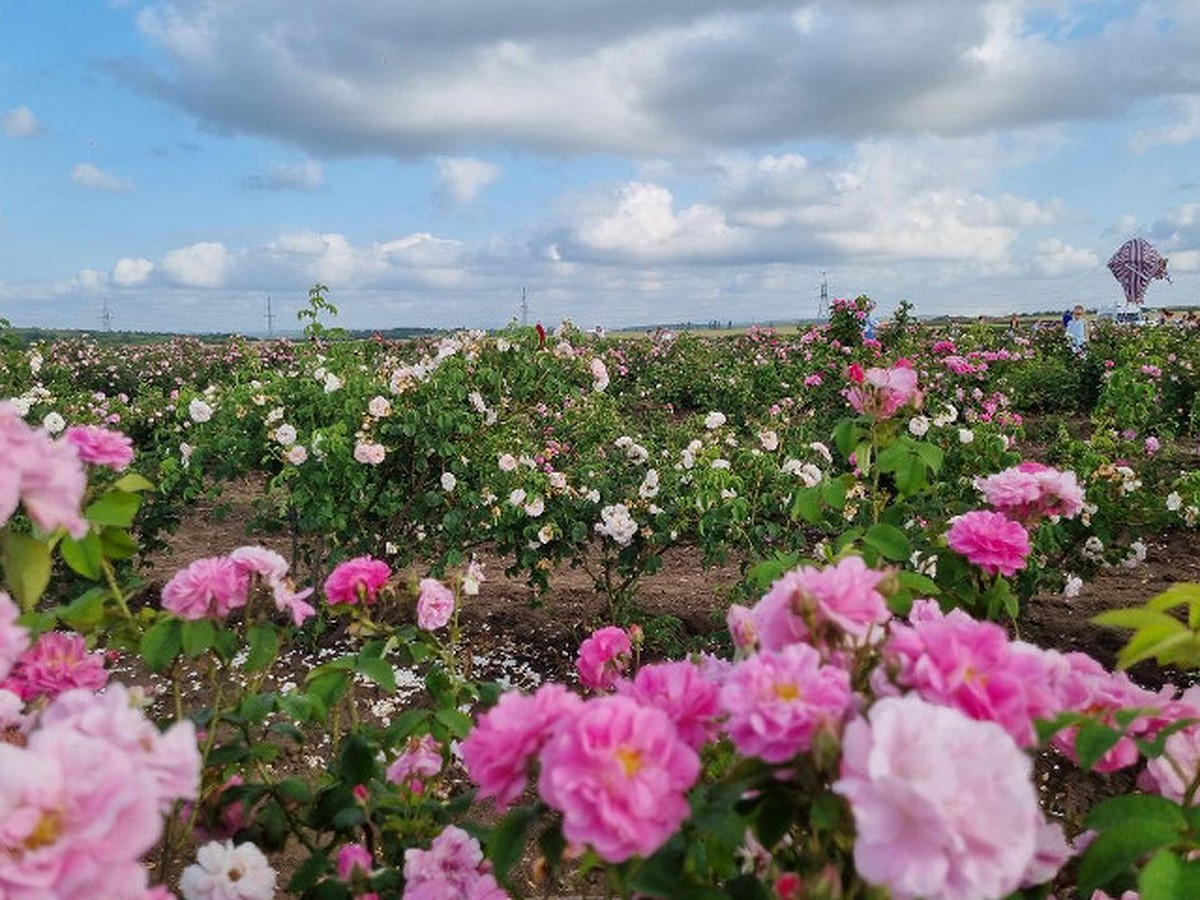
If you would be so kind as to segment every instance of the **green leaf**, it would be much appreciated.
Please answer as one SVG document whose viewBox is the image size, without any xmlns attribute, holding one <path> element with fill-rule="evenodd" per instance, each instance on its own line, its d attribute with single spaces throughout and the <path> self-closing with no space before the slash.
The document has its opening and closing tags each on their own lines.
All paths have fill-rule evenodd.
<svg viewBox="0 0 1200 900">
<path fill-rule="evenodd" d="M 116 490 L 129 493 L 134 493 L 144 491 L 151 491 L 155 490 L 155 485 L 145 477 L 139 474 L 131 472 L 126 474 L 114 482 L 113 486 Z"/>
<path fill-rule="evenodd" d="M 107 589 L 102 587 L 94 587 L 85 592 L 59 611 L 58 616 L 60 620 L 74 630 L 81 632 L 87 632 L 98 626 L 103 619 L 106 601 L 110 595 Z"/>
<path fill-rule="evenodd" d="M 941 448 L 934 444 L 926 442 L 921 441 L 913 443 L 913 447 L 931 474 L 938 474 L 944 461 L 944 453 Z"/>
<path fill-rule="evenodd" d="M 170 617 L 159 620 L 144 633 L 140 642 L 140 653 L 150 671 L 162 671 L 170 666 L 182 649 L 182 621 L 176 618 Z"/>
<path fill-rule="evenodd" d="M 1141 900 L 1190 900 L 1200 896 L 1200 863 L 1183 860 L 1169 851 L 1165 850 L 1159 852 L 1148 862 L 1139 875 L 1138 888 Z"/>
<path fill-rule="evenodd" d="M 48 586 L 51 574 L 51 554 L 47 544 L 25 534 L 9 532 L 4 542 L 2 557 L 6 582 L 11 594 L 24 612 L 31 612 Z"/>
<path fill-rule="evenodd" d="M 680 836 L 678 834 L 646 860 L 633 874 L 629 880 L 629 887 L 635 891 L 654 897 L 668 897 L 695 896 L 694 892 L 683 892 L 684 865 L 686 857 Z"/>
<path fill-rule="evenodd" d="M 899 527 L 880 522 L 868 527 L 863 539 L 865 543 L 873 548 L 886 558 L 893 561 L 907 560 L 910 554 L 910 545 L 907 537 Z"/>
<path fill-rule="evenodd" d="M 261 671 L 269 667 L 275 660 L 278 650 L 278 636 L 275 628 L 267 624 L 257 623 L 249 627 L 248 634 L 248 653 L 245 665 L 245 670 L 251 673 Z"/>
<path fill-rule="evenodd" d="M 84 513 L 86 520 L 99 525 L 126 528 L 131 526 L 141 501 L 137 494 L 118 491 L 110 491 L 88 506 Z"/>
<path fill-rule="evenodd" d="M 861 430 L 852 419 L 843 419 L 836 425 L 832 435 L 834 444 L 844 458 L 848 458 L 861 437 Z"/>
<path fill-rule="evenodd" d="M 370 745 L 362 735 L 352 732 L 346 737 L 338 754 L 336 770 L 343 782 L 350 785 L 367 784 L 375 774 L 376 768 L 375 757 Z"/>
<path fill-rule="evenodd" d="M 819 485 L 821 499 L 827 506 L 840 511 L 845 508 L 847 489 L 845 482 L 840 478 L 826 478 L 821 481 Z"/>
<path fill-rule="evenodd" d="M 355 667 L 355 671 L 372 680 L 390 694 L 396 690 L 396 680 L 394 670 L 389 662 L 379 657 L 359 655 Z"/>
<path fill-rule="evenodd" d="M 314 886 L 319 878 L 326 872 L 330 870 L 329 860 L 322 852 L 317 851 L 297 867 L 287 886 L 288 891 L 297 894 L 301 894 Z"/>
<path fill-rule="evenodd" d="M 1180 621 L 1165 613 L 1145 607 L 1128 608 L 1108 610 L 1092 618 L 1092 623 L 1113 627 L 1137 629 L 1155 625 L 1164 626 L 1173 626 L 1175 630 L 1186 630 L 1186 626 Z"/>
<path fill-rule="evenodd" d="M 1125 827 L 1141 827 L 1142 823 L 1158 824 L 1176 830 L 1182 830 L 1187 825 L 1184 812 L 1178 805 L 1161 796 L 1148 794 L 1127 794 L 1103 800 L 1091 809 L 1085 819 L 1086 828 L 1101 832 L 1106 832 Z"/>
<path fill-rule="evenodd" d="M 1177 830 L 1160 822 L 1144 823 L 1138 822 L 1130 827 L 1101 833 L 1087 848 L 1079 869 L 1078 884 L 1080 896 L 1090 897 L 1095 890 L 1108 884 L 1110 880 L 1127 871 L 1143 856 L 1170 846 L 1179 838 Z"/>
<path fill-rule="evenodd" d="M 492 861 L 497 879 L 502 882 L 506 881 L 510 869 L 522 856 L 531 826 L 537 817 L 537 806 L 526 806 L 513 809 L 499 822 L 493 830 L 487 845 L 489 857 Z"/>
<path fill-rule="evenodd" d="M 94 532 L 89 531 L 82 539 L 77 540 L 68 535 L 63 538 L 59 545 L 60 554 L 69 567 L 78 574 L 90 580 L 97 581 L 102 577 L 103 552 L 100 536 Z"/>
<path fill-rule="evenodd" d="M 766 850 L 771 850 L 791 827 L 796 813 L 796 806 L 793 800 L 781 791 L 767 793 L 758 805 L 755 817 L 755 828 L 760 842 Z"/>
<path fill-rule="evenodd" d="M 796 490 L 791 509 L 791 517 L 794 519 L 798 517 L 811 524 L 818 524 L 821 519 L 820 496 L 820 487 L 800 487 Z"/>
<path fill-rule="evenodd" d="M 124 529 L 113 527 L 104 527 L 99 534 L 104 555 L 110 559 L 126 559 L 135 555 L 139 549 L 137 541 Z"/>
<path fill-rule="evenodd" d="M 925 575 L 907 570 L 901 570 L 898 574 L 898 579 L 901 585 L 909 589 L 915 594 L 924 597 L 933 597 L 941 593 L 941 589 L 933 579 Z"/>
<path fill-rule="evenodd" d="M 209 651 L 214 644 L 216 629 L 213 622 L 207 618 L 183 622 L 181 630 L 181 643 L 184 654 L 189 658 L 194 658 Z"/>
<path fill-rule="evenodd" d="M 1089 722 L 1080 726 L 1075 737 L 1075 746 L 1079 767 L 1088 772 L 1110 750 L 1117 744 L 1123 735 L 1123 731 L 1115 729 L 1093 722 Z"/>
<path fill-rule="evenodd" d="M 470 732 L 473 724 L 469 716 L 454 708 L 442 708 L 437 711 L 435 718 L 448 729 L 453 736 L 463 740 Z"/>
</svg>

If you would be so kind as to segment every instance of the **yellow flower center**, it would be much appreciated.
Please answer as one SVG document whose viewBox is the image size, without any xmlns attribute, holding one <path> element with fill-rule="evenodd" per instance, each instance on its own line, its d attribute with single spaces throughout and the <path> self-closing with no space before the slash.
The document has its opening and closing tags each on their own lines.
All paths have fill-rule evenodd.
<svg viewBox="0 0 1200 900">
<path fill-rule="evenodd" d="M 627 777 L 631 777 L 637 774 L 643 766 L 642 756 L 640 751 L 623 746 L 617 749 L 615 756 L 620 763 L 624 772 Z"/>
<path fill-rule="evenodd" d="M 61 835 L 63 824 L 63 814 L 57 810 L 50 810 L 42 813 L 37 823 L 21 844 L 26 850 L 33 851 L 56 842 Z"/>
<path fill-rule="evenodd" d="M 774 685 L 774 693 L 778 699 L 789 702 L 797 700 L 800 696 L 799 688 L 795 684 L 785 682 Z"/>
</svg>

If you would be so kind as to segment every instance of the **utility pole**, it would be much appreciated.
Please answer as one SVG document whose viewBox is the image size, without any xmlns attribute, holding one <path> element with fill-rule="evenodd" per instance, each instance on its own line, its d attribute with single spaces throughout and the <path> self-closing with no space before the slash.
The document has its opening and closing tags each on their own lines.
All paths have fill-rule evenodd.
<svg viewBox="0 0 1200 900">
<path fill-rule="evenodd" d="M 103 330 L 107 332 L 111 331 L 112 318 L 109 306 L 109 302 L 106 297 L 103 301 L 102 315 L 101 318 Z"/>
<path fill-rule="evenodd" d="M 818 319 L 823 320 L 828 318 L 829 310 L 829 302 L 828 285 L 825 271 L 821 270 L 822 279 L 820 287 L 820 291 L 818 311 Z"/>
<path fill-rule="evenodd" d="M 267 324 L 268 337 L 273 336 L 273 325 L 275 317 L 272 310 L 272 300 L 269 294 L 266 299 L 266 312 L 265 316 Z"/>
<path fill-rule="evenodd" d="M 527 289 L 523 286 L 521 292 L 521 322 L 523 328 L 528 325 L 528 312 Z"/>
</svg>

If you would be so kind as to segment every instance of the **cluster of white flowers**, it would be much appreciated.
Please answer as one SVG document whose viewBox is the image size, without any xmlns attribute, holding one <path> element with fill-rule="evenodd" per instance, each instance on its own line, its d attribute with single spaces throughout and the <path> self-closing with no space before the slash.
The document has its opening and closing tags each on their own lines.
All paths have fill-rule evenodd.
<svg viewBox="0 0 1200 900">
<path fill-rule="evenodd" d="M 274 440 L 284 447 L 288 447 L 295 443 L 297 439 L 297 431 L 291 424 L 283 423 L 274 429 L 273 436 Z"/>
<path fill-rule="evenodd" d="M 545 509 L 544 499 L 540 496 L 534 496 L 527 501 L 524 505 L 524 510 L 527 516 L 531 518 L 538 518 L 544 513 Z"/>
<path fill-rule="evenodd" d="M 818 441 L 810 443 L 809 448 L 819 455 L 828 463 L 832 463 L 833 459 L 832 454 L 828 447 L 823 443 Z"/>
<path fill-rule="evenodd" d="M 728 470 L 731 468 L 731 464 L 729 460 L 722 458 L 714 458 L 710 464 L 711 468 L 718 470 Z"/>
<path fill-rule="evenodd" d="M 786 474 L 798 476 L 806 487 L 812 487 L 819 483 L 823 477 L 821 469 L 812 463 L 804 463 L 794 458 L 790 458 L 782 465 L 782 471 Z"/>
<path fill-rule="evenodd" d="M 908 423 L 908 431 L 914 436 L 919 438 L 924 436 L 928 431 L 930 426 L 930 422 L 928 418 L 922 415 L 916 415 L 911 418 Z"/>
<path fill-rule="evenodd" d="M 1147 546 L 1142 540 L 1135 540 L 1130 544 L 1128 554 L 1122 561 L 1122 566 L 1129 569 L 1135 568 L 1143 563 L 1147 556 Z"/>
<path fill-rule="evenodd" d="M 65 429 L 66 423 L 63 417 L 57 411 L 51 411 L 45 415 L 42 421 L 42 426 L 50 435 L 57 435 Z"/>
<path fill-rule="evenodd" d="M 945 427 L 957 421 L 958 415 L 958 410 L 952 405 L 947 403 L 937 415 L 932 420 L 933 425 L 939 427 Z"/>
<path fill-rule="evenodd" d="M 635 464 L 639 465 L 649 460 L 649 453 L 647 449 L 634 441 L 632 438 L 626 435 L 618 438 L 615 442 L 615 446 L 624 450 L 628 459 Z"/>
<path fill-rule="evenodd" d="M 353 453 L 354 459 L 362 464 L 371 465 L 379 465 L 386 458 L 386 448 L 381 444 L 360 439 L 356 444 Z"/>
<path fill-rule="evenodd" d="M 727 420 L 725 415 L 718 411 L 708 412 L 704 422 L 705 426 L 708 430 L 714 430 L 724 425 Z"/>
<path fill-rule="evenodd" d="M 1182 497 L 1176 490 L 1167 495 L 1165 502 L 1167 511 L 1175 512 L 1179 511 L 1183 505 Z"/>
<path fill-rule="evenodd" d="M 452 492 L 455 488 L 457 484 L 457 478 L 453 473 L 448 471 L 442 473 L 440 477 L 440 483 L 443 490 L 447 492 Z"/>
<path fill-rule="evenodd" d="M 554 471 L 549 474 L 548 479 L 549 487 L 554 490 L 559 491 L 565 491 L 568 487 L 568 479 L 566 473 L 559 471 Z"/>
<path fill-rule="evenodd" d="M 638 530 L 638 525 L 624 504 L 615 504 L 604 507 L 601 511 L 601 522 L 594 525 L 594 529 L 596 533 L 610 538 L 622 546 L 627 546 L 632 540 Z"/>
<path fill-rule="evenodd" d="M 202 424 L 208 422 L 212 417 L 214 410 L 212 406 L 200 398 L 195 398 L 190 401 L 188 409 L 189 415 L 192 421 L 198 424 Z"/>
<path fill-rule="evenodd" d="M 510 453 L 503 453 L 498 457 L 497 464 L 500 470 L 506 472 L 512 472 L 516 470 L 518 466 L 517 459 Z"/>
<path fill-rule="evenodd" d="M 703 446 L 701 441 L 697 440 L 692 440 L 681 452 L 681 466 L 685 469 L 690 469 L 694 467 L 696 454 L 700 452 Z"/>
<path fill-rule="evenodd" d="M 1068 572 L 1062 595 L 1067 599 L 1073 599 L 1078 597 L 1083 585 L 1082 577 Z"/>
<path fill-rule="evenodd" d="M 610 377 L 607 367 L 602 359 L 596 357 L 591 360 L 590 365 L 590 369 L 593 380 L 593 390 L 597 392 L 602 392 L 610 385 Z"/>
<path fill-rule="evenodd" d="M 1120 465 L 1115 468 L 1117 473 L 1122 479 L 1122 492 L 1127 494 L 1132 493 L 1142 486 L 1142 482 L 1130 466 Z"/>
<path fill-rule="evenodd" d="M 375 418 L 382 418 L 388 416 L 391 411 L 391 402 L 383 396 L 377 395 L 370 400 L 368 404 L 368 411 L 369 415 Z"/>
<path fill-rule="evenodd" d="M 1094 535 L 1087 538 L 1082 548 L 1081 553 L 1085 559 L 1094 562 L 1100 562 L 1103 558 L 1104 545 L 1102 540 L 1097 536 Z"/>
<path fill-rule="evenodd" d="M 972 430 L 965 428 L 960 428 L 958 432 L 958 438 L 961 444 L 968 444 L 974 441 L 974 434 Z"/>
<path fill-rule="evenodd" d="M 759 432 L 758 437 L 762 449 L 768 452 L 773 452 L 779 447 L 779 439 L 778 434 L 773 430 L 767 429 Z"/>
</svg>

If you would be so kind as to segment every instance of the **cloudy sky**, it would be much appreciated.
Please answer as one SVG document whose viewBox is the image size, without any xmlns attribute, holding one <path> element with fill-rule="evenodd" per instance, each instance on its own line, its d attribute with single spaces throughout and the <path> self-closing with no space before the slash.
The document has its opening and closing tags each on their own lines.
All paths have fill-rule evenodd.
<svg viewBox="0 0 1200 900">
<path fill-rule="evenodd" d="M 607 326 L 684 321 L 779 321 L 816 315 L 823 272 L 832 296 L 871 295 L 885 312 L 907 298 L 925 315 L 1112 306 L 1121 293 L 1104 264 L 1122 240 L 1140 234 L 1170 256 L 1174 282 L 1152 285 L 1149 306 L 1200 304 L 1200 8 L 1195 0 L 946 0 L 301 0 L 40 0 L 0 5 L 0 314 L 19 324 L 98 328 L 106 301 L 116 328 L 263 331 L 268 295 L 280 330 L 290 328 L 311 284 L 324 282 L 347 327 L 499 326 L 518 314 L 525 287 L 532 319 Z"/>
</svg>

